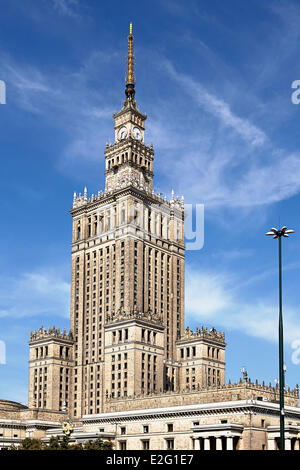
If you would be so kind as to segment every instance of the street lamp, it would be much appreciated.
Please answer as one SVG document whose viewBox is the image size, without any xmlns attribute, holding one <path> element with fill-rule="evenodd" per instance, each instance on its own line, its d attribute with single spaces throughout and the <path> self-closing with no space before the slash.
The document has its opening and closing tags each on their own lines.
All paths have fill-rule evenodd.
<svg viewBox="0 0 300 470">
<path fill-rule="evenodd" d="M 281 230 L 275 228 L 271 228 L 271 230 L 265 234 L 268 236 L 273 236 L 274 239 L 278 239 L 279 243 L 279 380 L 280 402 L 280 449 L 285 451 L 284 421 L 284 374 L 285 370 L 284 361 L 283 334 L 282 304 L 282 264 L 281 241 L 282 237 L 288 238 L 290 233 L 294 233 L 294 230 L 287 230 L 287 227 L 283 226 Z"/>
</svg>

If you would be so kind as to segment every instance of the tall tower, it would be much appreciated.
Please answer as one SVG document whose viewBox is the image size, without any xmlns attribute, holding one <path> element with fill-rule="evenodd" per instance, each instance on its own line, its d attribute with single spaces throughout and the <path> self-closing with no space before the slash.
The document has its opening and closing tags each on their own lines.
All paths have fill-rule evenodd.
<svg viewBox="0 0 300 470">
<path fill-rule="evenodd" d="M 136 105 L 132 25 L 128 39 L 128 62 L 124 105 L 120 111 L 113 115 L 115 123 L 115 141 L 113 145 L 105 145 L 105 190 L 88 198 L 86 187 L 83 194 L 75 195 L 71 212 L 73 219 L 71 304 L 71 330 L 74 340 L 73 396 L 70 402 L 70 414 L 75 418 L 87 414 L 101 412 L 107 393 L 116 397 L 137 392 L 143 393 L 169 387 L 168 375 L 177 361 L 176 341 L 183 334 L 184 326 L 184 211 L 183 202 L 175 198 L 173 193 L 170 201 L 153 191 L 153 147 L 145 144 L 145 126 L 146 116 L 139 111 Z M 130 374 L 126 370 L 129 356 L 135 358 L 130 364 Z"/>
</svg>

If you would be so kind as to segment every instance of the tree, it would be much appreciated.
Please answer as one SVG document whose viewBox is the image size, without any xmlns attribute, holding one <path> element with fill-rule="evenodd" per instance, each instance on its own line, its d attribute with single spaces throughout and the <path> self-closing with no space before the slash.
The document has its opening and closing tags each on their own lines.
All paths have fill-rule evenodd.
<svg viewBox="0 0 300 470">
<path fill-rule="evenodd" d="M 51 436 L 49 442 L 48 446 L 46 447 L 50 450 L 60 450 L 60 440 L 59 436 Z"/>
<path fill-rule="evenodd" d="M 20 447 L 17 448 L 20 450 L 43 450 L 45 447 L 42 441 L 38 439 L 32 438 L 25 438 L 21 443 Z"/>
<path fill-rule="evenodd" d="M 51 436 L 48 444 L 44 444 L 40 439 L 31 438 L 27 438 L 22 441 L 20 447 L 12 446 L 9 448 L 12 450 L 105 450 L 112 450 L 113 446 L 112 442 L 108 441 L 104 441 L 99 438 L 95 440 L 88 440 L 83 446 L 81 443 L 75 444 L 70 444 L 70 435 L 64 435 L 62 436 Z"/>
<path fill-rule="evenodd" d="M 60 449 L 63 450 L 68 450 L 70 446 L 70 436 L 65 434 L 64 434 L 60 441 Z"/>
<path fill-rule="evenodd" d="M 102 439 L 98 438 L 95 440 L 90 440 L 84 443 L 84 450 L 112 450 L 113 446 L 111 442 L 109 441 L 104 441 L 103 443 Z"/>
<path fill-rule="evenodd" d="M 76 444 L 70 444 L 68 448 L 68 450 L 84 450 L 82 444 L 80 443 Z"/>
</svg>

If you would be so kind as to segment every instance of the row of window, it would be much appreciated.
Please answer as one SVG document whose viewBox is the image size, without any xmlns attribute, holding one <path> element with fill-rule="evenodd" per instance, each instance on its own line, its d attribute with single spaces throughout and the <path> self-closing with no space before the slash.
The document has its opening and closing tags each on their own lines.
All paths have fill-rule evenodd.
<svg viewBox="0 0 300 470">
<path fill-rule="evenodd" d="M 121 206 L 119 224 L 123 225 L 127 223 L 132 223 L 154 235 L 167 240 L 170 240 L 170 217 L 159 212 L 144 208 L 141 202 L 136 203 L 127 211 L 124 201 Z M 99 236 L 118 227 L 117 216 L 117 208 L 115 207 L 100 214 L 95 214 L 88 217 L 87 232 L 87 238 Z M 175 240 L 180 241 L 183 239 L 183 226 L 181 221 L 175 220 L 175 228 L 174 232 Z M 75 241 L 78 241 L 84 238 L 82 235 L 82 221 L 78 220 L 76 223 Z"/>
<path fill-rule="evenodd" d="M 169 433 L 170 433 L 174 431 L 174 427 L 173 423 L 166 423 L 166 426 L 165 431 Z M 148 425 L 142 425 L 142 429 L 141 429 L 144 434 L 148 434 L 150 431 L 150 425 L 146 424 Z M 120 434 L 122 435 L 126 435 L 126 426 L 120 426 L 119 431 Z"/>
<path fill-rule="evenodd" d="M 118 156 L 107 159 L 106 169 L 108 170 L 112 169 L 115 165 L 118 165 L 123 164 L 129 161 L 128 152 L 125 152 Z M 148 169 L 149 170 L 151 170 L 151 160 L 146 156 L 140 156 L 136 153 L 132 153 L 131 156 L 131 161 L 139 165 Z"/>
</svg>

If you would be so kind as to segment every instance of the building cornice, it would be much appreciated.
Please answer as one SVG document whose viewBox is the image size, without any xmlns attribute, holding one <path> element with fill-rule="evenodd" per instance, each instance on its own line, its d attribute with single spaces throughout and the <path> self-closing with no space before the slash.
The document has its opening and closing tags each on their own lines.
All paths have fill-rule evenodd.
<svg viewBox="0 0 300 470">
<path fill-rule="evenodd" d="M 84 425 L 103 423 L 121 423 L 125 421 L 134 421 L 154 419 L 164 419 L 188 417 L 199 416 L 203 415 L 234 414 L 256 413 L 259 414 L 279 415 L 279 405 L 274 403 L 262 402 L 255 400 L 241 400 L 239 401 L 231 401 L 214 403 L 178 406 L 152 409 L 136 410 L 109 413 L 105 413 L 97 415 L 84 415 L 81 420 Z M 287 406 L 285 408 L 285 416 L 300 420 L 300 408 Z"/>
</svg>

